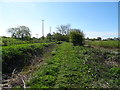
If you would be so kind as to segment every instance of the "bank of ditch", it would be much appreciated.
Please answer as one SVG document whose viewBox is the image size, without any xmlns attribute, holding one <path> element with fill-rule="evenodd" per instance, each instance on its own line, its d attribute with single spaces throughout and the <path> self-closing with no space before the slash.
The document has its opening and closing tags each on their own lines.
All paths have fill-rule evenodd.
<svg viewBox="0 0 120 90">
<path fill-rule="evenodd" d="M 22 87 L 24 86 L 23 80 L 24 81 L 25 81 L 32 77 L 33 72 L 37 70 L 39 66 L 40 67 L 45 62 L 44 59 L 49 57 L 49 53 L 51 52 L 54 47 L 56 47 L 56 43 L 50 43 L 38 44 L 39 43 L 35 44 L 19 45 L 16 46 L 4 47 L 2 52 L 4 53 L 3 56 L 3 63 L 7 62 L 7 66 L 5 67 L 6 66 L 2 66 L 6 68 L 3 68 L 4 73 L 1 75 L 3 75 L 3 79 L 1 87 L 2 86 L 4 88 L 10 88 L 18 85 Z M 15 58 L 21 54 L 17 54 L 19 53 L 21 52 L 22 56 L 20 56 L 19 59 Z M 13 55 L 12 57 L 11 55 L 11 52 L 13 52 L 12 55 Z M 20 61 L 21 60 L 21 62 L 22 63 L 18 62 L 16 61 Z M 8 72 L 9 68 L 11 71 L 10 73 L 10 71 Z M 8 62 L 11 60 L 11 63 Z M 6 52 L 8 52 L 7 54 L 6 56 Z M 11 57 L 11 58 L 10 59 L 10 55 Z M 21 59 L 21 58 L 23 58 L 22 60 Z M 15 60 L 14 62 L 12 61 Z M 26 59 L 23 59 L 25 58 L 26 58 Z M 27 59 L 27 63 L 26 60 Z M 12 70 L 11 68 L 12 66 Z M 9 50 L 10 49 L 12 50 Z M 26 55 L 28 56 L 25 56 Z M 19 66 L 20 65 L 22 66 Z"/>
</svg>

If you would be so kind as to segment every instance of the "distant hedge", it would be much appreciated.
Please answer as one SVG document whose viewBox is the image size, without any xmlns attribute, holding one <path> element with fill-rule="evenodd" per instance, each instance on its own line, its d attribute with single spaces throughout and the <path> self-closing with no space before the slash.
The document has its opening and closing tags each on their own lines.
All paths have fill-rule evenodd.
<svg viewBox="0 0 120 90">
<path fill-rule="evenodd" d="M 2 72 L 3 74 L 7 73 L 11 73 L 14 69 L 19 70 L 21 70 L 21 67 L 22 69 L 25 65 L 29 65 L 32 58 L 32 57 L 36 55 L 37 56 L 41 56 L 43 54 L 43 50 L 44 48 L 49 46 L 50 45 L 54 43 L 54 42 L 52 43 L 41 43 L 27 44 L 13 45 L 7 46 L 3 46 L 2 49 L 2 67 L 3 71 Z"/>
</svg>

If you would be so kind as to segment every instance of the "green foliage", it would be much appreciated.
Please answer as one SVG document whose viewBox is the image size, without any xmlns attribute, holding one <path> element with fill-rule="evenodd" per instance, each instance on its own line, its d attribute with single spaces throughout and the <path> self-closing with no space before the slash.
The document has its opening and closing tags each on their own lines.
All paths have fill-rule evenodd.
<svg viewBox="0 0 120 90">
<path fill-rule="evenodd" d="M 51 41 L 53 36 L 49 33 L 47 34 L 47 38 L 50 42 Z"/>
<path fill-rule="evenodd" d="M 105 87 L 117 88 L 119 87 L 119 83 L 120 79 L 118 78 L 119 72 L 119 67 L 116 68 L 108 66 L 103 62 L 106 60 L 105 56 L 107 56 L 112 52 L 102 51 L 90 48 L 86 48 L 81 46 L 73 46 L 69 43 L 64 42 L 63 44 L 58 45 L 58 47 L 54 49 L 52 53 L 51 52 L 52 57 L 48 59 L 47 58 L 46 64 L 45 64 L 35 73 L 34 73 L 33 77 L 29 82 L 28 80 L 27 85 L 33 88 L 36 87 L 43 88 L 107 88 Z M 108 57 L 109 59 L 111 58 L 109 57 Z M 117 58 L 118 57 L 114 58 L 117 59 Z M 116 75 L 117 73 L 117 77 Z M 109 84 L 106 84 L 107 83 Z"/>
<path fill-rule="evenodd" d="M 69 35 L 63 35 L 63 40 L 62 41 L 70 42 L 69 41 Z"/>
<path fill-rule="evenodd" d="M 2 37 L 0 37 L 0 45 L 1 47 L 3 43 L 2 42 Z"/>
<path fill-rule="evenodd" d="M 120 78 L 120 68 L 118 67 L 114 67 L 110 69 L 110 73 L 114 75 L 119 75 Z"/>
<path fill-rule="evenodd" d="M 2 48 L 2 61 L 3 73 L 11 73 L 16 67 L 16 70 L 22 70 L 20 69 L 26 65 L 29 65 L 31 62 L 31 58 L 32 60 L 33 56 L 41 56 L 43 54 L 43 50 L 44 48 L 49 46 L 50 44 L 54 44 L 52 43 L 35 43 L 33 44 L 22 44 L 18 45 L 4 46 Z"/>
<path fill-rule="evenodd" d="M 56 41 L 67 41 L 68 43 L 69 39 L 69 36 L 67 35 L 63 35 L 59 33 L 56 33 L 53 35 Z"/>
<path fill-rule="evenodd" d="M 31 35 L 30 32 L 31 32 L 29 28 L 25 26 L 19 26 L 14 28 L 10 28 L 9 27 L 8 32 L 12 34 L 10 35 L 14 38 L 18 38 L 23 40 L 27 40 L 30 39 Z"/>
<path fill-rule="evenodd" d="M 97 40 L 101 40 L 102 38 L 101 37 L 97 37 Z"/>
<path fill-rule="evenodd" d="M 0 61 L 0 66 L 2 66 L 2 47 L 0 44 Z M 2 80 L 2 67 L 0 69 L 0 77 Z M 1 45 L 2 41 L 2 38 L 0 36 L 0 43 Z"/>
<path fill-rule="evenodd" d="M 62 41 L 62 34 L 58 33 L 55 33 L 54 36 L 55 40 L 60 41 Z"/>
<path fill-rule="evenodd" d="M 70 31 L 70 41 L 75 45 L 83 45 L 84 43 L 84 34 L 78 29 L 74 29 Z"/>
<path fill-rule="evenodd" d="M 102 47 L 109 48 L 120 48 L 120 42 L 118 41 L 110 40 L 106 40 L 108 41 L 87 41 L 86 44 L 92 46 Z"/>
<path fill-rule="evenodd" d="M 50 42 L 50 40 L 46 39 L 48 38 L 40 39 L 32 38 L 26 37 L 26 40 L 17 39 L 9 37 L 4 38 L 4 36 L 1 41 L 0 46 L 6 46 L 13 45 L 24 44 L 37 43 L 43 43 Z"/>
<path fill-rule="evenodd" d="M 57 41 L 57 44 L 60 44 L 64 41 Z"/>
<path fill-rule="evenodd" d="M 40 38 L 43 40 L 46 38 L 43 36 Z"/>
<path fill-rule="evenodd" d="M 2 44 L 0 45 L 6 46 L 11 45 L 24 44 L 31 43 L 28 41 L 23 41 L 19 39 L 16 39 L 8 37 L 9 38 L 2 38 Z"/>
</svg>

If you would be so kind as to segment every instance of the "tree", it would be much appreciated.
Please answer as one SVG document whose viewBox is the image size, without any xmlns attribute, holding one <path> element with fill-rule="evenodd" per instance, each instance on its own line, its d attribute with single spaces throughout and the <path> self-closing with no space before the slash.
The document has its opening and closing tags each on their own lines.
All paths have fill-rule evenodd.
<svg viewBox="0 0 120 90">
<path fill-rule="evenodd" d="M 62 34 L 58 33 L 55 33 L 53 36 L 55 39 L 56 40 L 58 41 L 62 41 Z"/>
<path fill-rule="evenodd" d="M 24 39 L 23 40 L 25 39 L 26 41 L 26 38 L 30 38 L 31 36 L 30 32 L 31 32 L 29 28 L 25 26 L 19 26 L 15 28 L 10 28 L 9 27 L 8 32 L 12 34 L 10 35 L 14 38 Z"/>
<path fill-rule="evenodd" d="M 66 24 L 68 25 L 61 25 L 56 27 L 58 32 L 63 35 L 69 34 L 70 24 Z"/>
<path fill-rule="evenodd" d="M 83 32 L 79 29 L 71 29 L 70 32 L 70 36 L 69 34 L 70 40 L 74 45 L 83 45 L 84 43 L 84 36 Z"/>
<path fill-rule="evenodd" d="M 60 41 L 64 41 L 69 42 L 69 36 L 67 35 L 63 35 L 59 33 L 55 33 L 53 36 L 55 40 Z"/>
<path fill-rule="evenodd" d="M 11 37 L 16 38 L 16 29 L 14 28 L 9 28 L 8 31 L 8 33 L 11 33 Z"/>
<path fill-rule="evenodd" d="M 40 38 L 43 40 L 46 38 L 43 36 Z"/>
<path fill-rule="evenodd" d="M 102 38 L 101 37 L 97 37 L 97 40 L 101 40 Z"/>
<path fill-rule="evenodd" d="M 47 35 L 47 40 L 48 38 L 51 42 L 52 39 L 52 36 L 49 32 Z"/>
<path fill-rule="evenodd" d="M 86 40 L 90 40 L 88 36 L 86 39 Z"/>
<path fill-rule="evenodd" d="M 62 41 L 70 42 L 69 41 L 69 35 L 63 35 Z"/>
</svg>

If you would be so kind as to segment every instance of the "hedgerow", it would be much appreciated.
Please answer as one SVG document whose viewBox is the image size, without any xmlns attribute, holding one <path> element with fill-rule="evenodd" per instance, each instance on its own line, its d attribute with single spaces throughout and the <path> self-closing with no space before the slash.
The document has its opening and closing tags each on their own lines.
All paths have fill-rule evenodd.
<svg viewBox="0 0 120 90">
<path fill-rule="evenodd" d="M 3 74 L 6 73 L 11 73 L 14 69 L 18 70 L 22 70 L 20 69 L 22 68 L 26 65 L 29 65 L 30 64 L 32 59 L 34 56 L 38 56 L 40 57 L 43 53 L 44 48 L 49 46 L 50 45 L 54 44 L 52 43 L 35 43 L 33 44 L 23 44 L 17 45 L 3 46 L 2 49 L 2 62 Z"/>
</svg>

